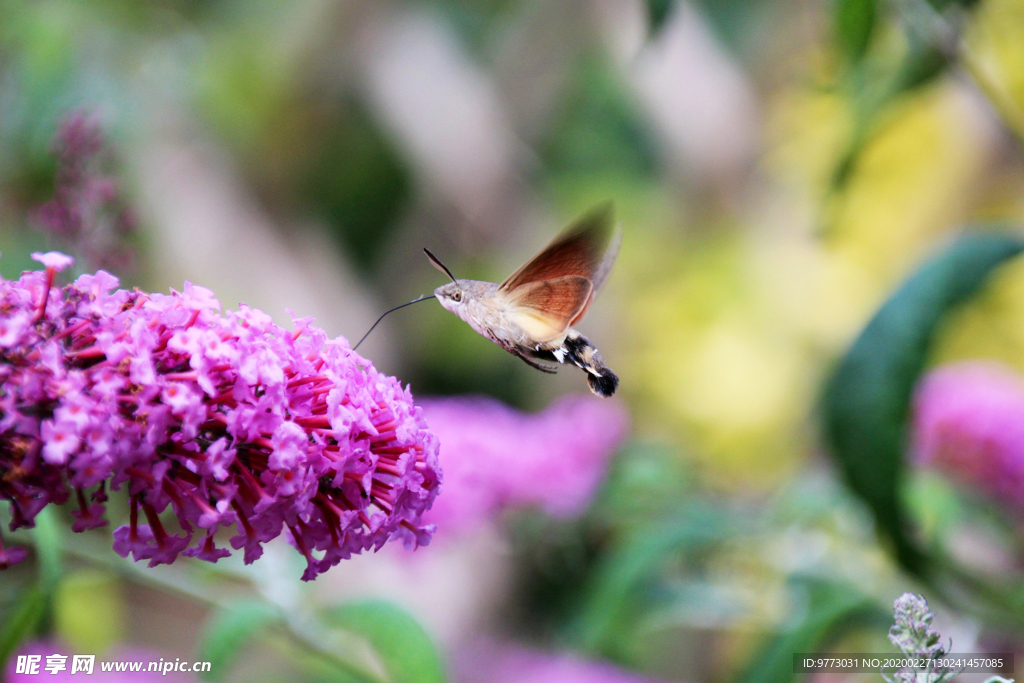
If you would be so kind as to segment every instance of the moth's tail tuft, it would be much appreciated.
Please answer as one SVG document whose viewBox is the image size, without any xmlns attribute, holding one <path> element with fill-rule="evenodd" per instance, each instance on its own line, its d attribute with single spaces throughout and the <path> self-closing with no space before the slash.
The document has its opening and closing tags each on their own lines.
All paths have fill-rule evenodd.
<svg viewBox="0 0 1024 683">
<path fill-rule="evenodd" d="M 582 369 L 587 373 L 587 382 L 593 394 L 602 397 L 609 397 L 613 395 L 617 388 L 619 380 L 615 373 L 605 365 L 599 353 L 587 339 L 573 330 L 567 337 L 564 343 L 566 358 Z"/>
<path fill-rule="evenodd" d="M 600 375 L 595 375 L 588 372 L 587 377 L 588 384 L 591 390 L 595 395 L 606 398 L 612 396 L 617 388 L 619 380 L 615 373 L 606 367 L 603 367 Z"/>
</svg>

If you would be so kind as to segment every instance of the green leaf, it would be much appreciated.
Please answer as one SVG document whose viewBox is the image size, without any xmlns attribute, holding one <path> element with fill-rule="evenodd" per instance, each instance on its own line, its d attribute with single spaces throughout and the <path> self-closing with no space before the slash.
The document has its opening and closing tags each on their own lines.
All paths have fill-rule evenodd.
<svg viewBox="0 0 1024 683">
<path fill-rule="evenodd" d="M 910 49 L 897 67 L 878 88 L 859 88 L 856 92 L 854 113 L 856 118 L 854 130 L 846 147 L 840 154 L 829 183 L 829 193 L 834 195 L 845 189 L 855 170 L 865 148 L 874 138 L 883 114 L 897 99 L 929 84 L 942 74 L 950 63 L 942 52 L 930 45 L 919 40 L 912 40 Z"/>
<path fill-rule="evenodd" d="M 55 510 L 49 505 L 37 514 L 31 536 L 39 572 L 34 587 L 22 596 L 13 609 L 11 617 L 0 624 L 0 671 L 8 658 L 17 648 L 21 642 L 38 631 L 43 623 L 51 606 L 51 598 L 62 576 L 61 545 L 60 529 L 55 520 Z"/>
<path fill-rule="evenodd" d="M 835 0 L 834 15 L 834 27 L 836 38 L 847 60 L 852 63 L 860 62 L 866 51 L 875 27 L 877 11 L 877 0 Z"/>
<path fill-rule="evenodd" d="M 61 539 L 61 531 L 55 517 L 56 511 L 53 506 L 48 506 L 35 515 L 35 524 L 31 532 L 39 566 L 39 581 L 42 589 L 48 594 L 55 590 L 62 576 Z"/>
<path fill-rule="evenodd" d="M 598 569 L 586 603 L 581 610 L 574 629 L 581 647 L 614 658 L 621 656 L 617 648 L 623 644 L 618 635 L 623 629 L 627 629 L 639 612 L 643 610 L 648 587 L 663 571 L 670 558 L 723 538 L 730 532 L 732 525 L 722 512 L 705 505 L 688 505 L 671 517 L 631 535 L 609 553 Z"/>
<path fill-rule="evenodd" d="M 949 65 L 949 59 L 944 53 L 932 45 L 921 42 L 915 42 L 904 58 L 894 77 L 891 89 L 891 96 L 897 96 L 927 85 L 944 72 Z"/>
<path fill-rule="evenodd" d="M 4 666 L 7 660 L 17 648 L 21 642 L 36 632 L 46 613 L 49 601 L 47 592 L 41 588 L 35 587 L 21 597 L 10 616 L 6 618 L 0 633 L 0 669 Z"/>
<path fill-rule="evenodd" d="M 1019 237 L 993 232 L 966 234 L 944 251 L 921 266 L 876 313 L 825 384 L 822 407 L 825 436 L 850 488 L 866 502 L 875 517 L 880 533 L 893 543 L 897 559 L 910 571 L 921 574 L 925 568 L 920 550 L 910 541 L 900 496 L 904 467 L 905 426 L 915 385 L 924 366 L 937 327 L 949 310 L 970 298 L 985 283 L 995 267 L 1024 250 L 1024 242 Z"/>
<path fill-rule="evenodd" d="M 980 0 L 927 0 L 930 5 L 937 11 L 941 12 L 951 5 L 957 5 L 962 8 L 969 10 L 973 9 L 976 5 L 980 4 Z"/>
<path fill-rule="evenodd" d="M 201 659 L 211 663 L 210 671 L 203 676 L 212 680 L 224 678 L 232 662 L 247 643 L 280 620 L 280 616 L 272 607 L 260 602 L 245 602 L 226 607 L 218 611 L 207 624 L 201 642 Z"/>
<path fill-rule="evenodd" d="M 674 4 L 673 0 L 646 0 L 646 5 L 648 13 L 650 30 L 650 35 L 655 36 L 661 31 L 671 14 Z"/>
<path fill-rule="evenodd" d="M 856 624 L 877 622 L 883 628 L 892 620 L 892 614 L 847 586 L 823 585 L 812 585 L 811 598 L 806 618 L 794 628 L 771 639 L 752 659 L 746 671 L 738 680 L 742 683 L 788 683 L 794 679 L 794 654 L 799 653 L 810 653 L 819 651 L 833 637 L 841 633 L 844 629 Z"/>
<path fill-rule="evenodd" d="M 368 640 L 383 663 L 390 683 L 444 683 L 446 679 L 442 660 L 430 637 L 414 618 L 393 604 L 382 601 L 367 601 L 343 605 L 329 610 L 326 614 L 328 621 Z"/>
</svg>

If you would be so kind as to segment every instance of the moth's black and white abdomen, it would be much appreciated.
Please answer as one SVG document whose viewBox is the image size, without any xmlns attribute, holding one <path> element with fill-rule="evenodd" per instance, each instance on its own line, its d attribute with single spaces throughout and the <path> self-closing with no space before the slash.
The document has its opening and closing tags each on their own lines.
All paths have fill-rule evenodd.
<svg viewBox="0 0 1024 683">
<path fill-rule="evenodd" d="M 596 395 L 605 398 L 612 396 L 616 390 L 619 382 L 617 375 L 607 367 L 602 367 L 599 372 L 593 374 L 588 372 L 587 378 L 590 389 Z"/>
<path fill-rule="evenodd" d="M 563 363 L 570 362 L 586 372 L 589 387 L 594 394 L 601 397 L 610 397 L 616 391 L 619 381 L 617 375 L 605 365 L 599 352 L 588 340 L 575 330 L 570 329 L 561 347 L 554 350 L 538 350 L 532 354 L 535 358 Z"/>
<path fill-rule="evenodd" d="M 567 359 L 575 364 L 586 372 L 589 387 L 594 394 L 603 397 L 610 397 L 616 391 L 619 381 L 617 375 L 605 365 L 599 352 L 587 339 L 574 330 L 571 330 L 563 344 Z"/>
</svg>

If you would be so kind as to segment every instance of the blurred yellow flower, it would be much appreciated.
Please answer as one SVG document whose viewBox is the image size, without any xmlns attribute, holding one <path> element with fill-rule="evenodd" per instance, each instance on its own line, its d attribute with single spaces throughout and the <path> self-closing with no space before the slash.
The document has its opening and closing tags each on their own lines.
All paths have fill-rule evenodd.
<svg viewBox="0 0 1024 683">
<path fill-rule="evenodd" d="M 980 60 L 980 65 L 1001 91 L 1007 94 L 1017 108 L 1017 114 L 1024 112 L 1024 43 L 1021 39 L 1021 27 L 1024 23 L 1024 0 L 988 0 L 981 4 L 974 20 L 970 23 L 966 38 L 968 43 Z"/>
<path fill-rule="evenodd" d="M 626 351 L 627 375 L 633 377 L 633 390 L 654 424 L 668 425 L 672 435 L 692 442 L 691 456 L 715 479 L 747 485 L 778 482 L 801 457 L 802 423 L 809 387 L 799 345 L 791 343 L 789 331 L 781 328 L 766 310 L 767 291 L 747 275 L 750 252 L 741 241 L 724 236 L 694 247 L 677 267 L 660 263 L 666 280 L 643 286 L 627 314 L 637 344 Z M 652 251 L 643 261 L 651 265 L 667 251 L 648 244 Z M 644 278 L 650 283 L 650 268 Z"/>
</svg>

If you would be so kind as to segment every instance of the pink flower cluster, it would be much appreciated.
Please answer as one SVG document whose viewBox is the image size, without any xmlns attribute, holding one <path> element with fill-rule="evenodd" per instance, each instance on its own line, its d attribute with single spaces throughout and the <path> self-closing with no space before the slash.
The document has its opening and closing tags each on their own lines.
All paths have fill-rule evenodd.
<svg viewBox="0 0 1024 683">
<path fill-rule="evenodd" d="M 122 198 L 116 180 L 101 171 L 110 151 L 97 116 L 85 110 L 71 111 L 60 120 L 51 146 L 57 157 L 54 197 L 37 209 L 35 218 L 40 227 L 64 247 L 81 256 L 95 267 L 122 269 L 130 265 L 132 257 L 128 242 L 135 230 L 134 217 Z"/>
<path fill-rule="evenodd" d="M 629 420 L 625 410 L 619 403 L 586 396 L 575 396 L 562 399 L 541 413 L 530 415 L 515 410 L 494 399 L 483 397 L 439 398 L 420 400 L 425 416 L 442 443 L 441 456 L 445 473 L 445 492 L 427 517 L 445 528 L 467 530 L 507 509 L 537 506 L 553 516 L 566 517 L 580 513 L 588 504 L 603 479 L 611 459 L 627 433 Z"/>
<path fill-rule="evenodd" d="M 919 386 L 914 403 L 912 443 L 913 457 L 920 463 L 940 469 L 960 482 L 983 493 L 1024 514 L 1024 380 L 1010 369 L 995 363 L 966 362 L 940 368 L 927 375 Z"/>
<path fill-rule="evenodd" d="M 117 289 L 118 279 L 103 271 L 81 277 L 65 288 L 51 287 L 54 273 L 71 260 L 54 252 L 38 256 L 46 271 L 24 273 L 17 281 L 0 280 L 0 499 L 9 500 L 13 529 L 32 526 L 35 515 L 48 504 L 74 499 L 75 532 L 104 525 L 104 503 L 110 490 L 126 489 L 130 500 L 130 523 L 113 531 L 115 551 L 153 565 L 172 562 L 181 554 L 215 562 L 230 552 L 214 543 L 217 530 L 234 525 L 238 531 L 228 542 L 250 563 L 262 554 L 262 545 L 284 532 L 309 563 L 303 578 L 308 581 L 343 559 L 398 537 L 411 546 L 428 543 L 433 528 L 422 523 L 422 514 L 431 506 L 439 489 L 438 444 L 407 389 L 352 351 L 344 339 L 331 340 L 307 319 L 296 319 L 294 333 L 277 326 L 263 312 L 246 307 L 223 315 L 210 291 L 187 284 L 184 291 L 163 295 Z M 0 547 L 0 568 L 21 559 L 23 551 Z M 176 519 L 177 532 L 164 525 L 170 516 Z"/>
</svg>

